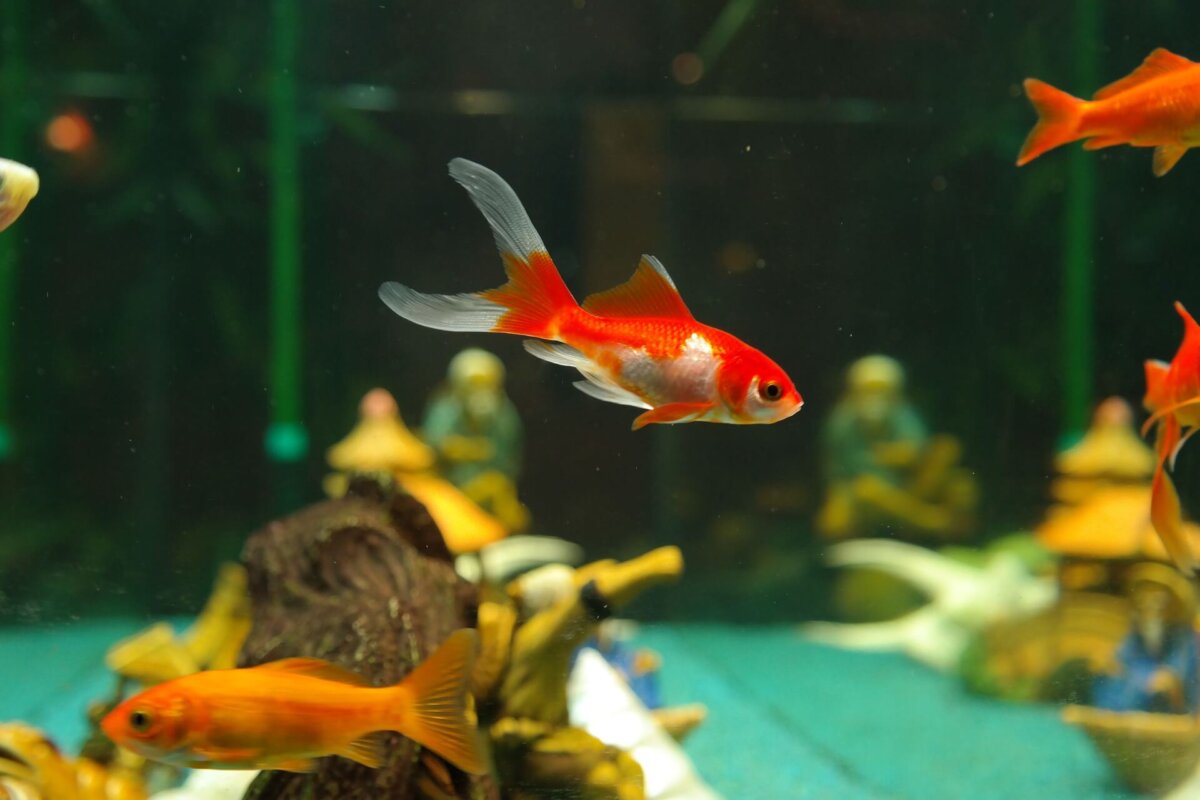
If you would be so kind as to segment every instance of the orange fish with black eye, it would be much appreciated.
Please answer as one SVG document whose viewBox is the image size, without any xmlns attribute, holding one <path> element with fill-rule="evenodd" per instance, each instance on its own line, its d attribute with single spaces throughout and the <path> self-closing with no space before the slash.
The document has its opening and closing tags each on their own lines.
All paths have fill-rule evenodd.
<svg viewBox="0 0 1200 800">
<path fill-rule="evenodd" d="M 1200 64 L 1160 48 L 1152 52 L 1132 74 L 1098 90 L 1090 101 L 1077 98 L 1036 79 L 1024 81 L 1025 91 L 1040 118 L 1024 143 L 1016 163 L 1020 167 L 1049 150 L 1073 141 L 1085 139 L 1084 149 L 1093 150 L 1124 144 L 1136 147 L 1154 147 L 1153 173 L 1160 177 L 1170 171 L 1189 148 L 1200 145 Z"/>
<path fill-rule="evenodd" d="M 183 767 L 219 769 L 271 769 L 302 772 L 313 771 L 316 758 L 335 754 L 374 768 L 384 762 L 381 731 L 396 731 L 433 751 L 467 772 L 483 774 L 489 769 L 475 725 L 468 717 L 466 701 L 467 684 L 478 646 L 475 631 L 463 629 L 451 635 L 441 647 L 396 686 L 373 688 L 359 675 L 317 658 L 290 658 L 249 668 L 201 672 L 154 686 L 122 703 L 102 720 L 101 728 L 115 743 L 149 759 Z"/>
<path fill-rule="evenodd" d="M 804 402 L 786 372 L 764 354 L 726 332 L 699 323 L 690 312 L 660 261 L 645 255 L 628 282 L 577 303 L 566 286 L 516 194 L 495 172 L 465 159 L 453 159 L 448 168 L 490 223 L 509 279 L 503 287 L 476 293 L 449 295 L 422 294 L 393 281 L 380 286 L 379 296 L 393 311 L 412 322 L 438 330 L 511 333 L 532 338 L 524 344 L 529 353 L 548 362 L 577 369 L 585 379 L 573 385 L 599 400 L 643 409 L 632 425 L 635 430 L 652 423 L 710 422 L 744 424 L 776 423 L 798 412 Z"/>
<path fill-rule="evenodd" d="M 1185 442 L 1200 429 L 1200 326 L 1180 303 L 1176 301 L 1175 308 L 1185 323 L 1184 338 L 1174 358 L 1169 364 L 1156 360 L 1145 361 L 1146 387 L 1144 405 L 1152 414 L 1143 427 L 1143 435 L 1154 425 L 1158 425 L 1157 438 L 1158 461 L 1152 484 L 1151 507 L 1151 522 L 1180 571 L 1191 576 L 1198 566 L 1184 531 L 1180 498 L 1165 468 L 1169 465 L 1173 470 L 1176 457 Z"/>
</svg>

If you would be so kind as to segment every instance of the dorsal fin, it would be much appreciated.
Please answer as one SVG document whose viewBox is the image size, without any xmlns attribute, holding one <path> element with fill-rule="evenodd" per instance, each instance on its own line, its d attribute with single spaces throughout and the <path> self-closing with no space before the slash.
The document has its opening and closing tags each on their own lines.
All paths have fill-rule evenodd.
<svg viewBox="0 0 1200 800">
<path fill-rule="evenodd" d="M 652 256 L 643 255 L 632 277 L 624 283 L 612 289 L 589 296 L 582 305 L 585 310 L 598 316 L 619 317 L 661 317 L 694 319 L 662 263 Z"/>
<path fill-rule="evenodd" d="M 1093 99 L 1098 100 L 1106 99 L 1138 85 L 1170 73 L 1196 66 L 1197 63 L 1159 47 L 1149 55 L 1140 66 L 1127 76 L 1103 87 L 1094 94 Z"/>
<path fill-rule="evenodd" d="M 278 660 L 251 667 L 255 669 L 277 671 L 308 676 L 357 686 L 370 687 L 370 682 L 362 676 L 350 670 L 321 659 L 298 657 Z"/>
</svg>

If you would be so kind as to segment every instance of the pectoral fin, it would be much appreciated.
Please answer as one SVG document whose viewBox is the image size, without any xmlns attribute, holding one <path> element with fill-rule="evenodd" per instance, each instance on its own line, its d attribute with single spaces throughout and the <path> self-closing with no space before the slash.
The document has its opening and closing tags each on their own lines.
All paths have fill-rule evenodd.
<svg viewBox="0 0 1200 800">
<path fill-rule="evenodd" d="M 224 766 L 232 766 L 245 765 L 245 768 L 251 768 L 259 762 L 263 753 L 260 748 L 226 748 L 209 745 L 200 745 L 192 748 L 192 753 L 201 760 Z"/>
<path fill-rule="evenodd" d="M 1091 151 L 1125 144 L 1127 140 L 1120 136 L 1097 136 L 1085 141 L 1082 149 Z"/>
<path fill-rule="evenodd" d="M 1161 177 L 1172 169 L 1188 150 L 1188 146 L 1180 145 L 1163 145 L 1155 148 L 1153 159 L 1153 172 L 1156 177 Z"/>
<path fill-rule="evenodd" d="M 715 407 L 715 403 L 672 403 L 654 408 L 638 416 L 633 422 L 632 429 L 637 430 L 650 424 L 673 424 L 693 421 L 707 413 Z"/>
</svg>

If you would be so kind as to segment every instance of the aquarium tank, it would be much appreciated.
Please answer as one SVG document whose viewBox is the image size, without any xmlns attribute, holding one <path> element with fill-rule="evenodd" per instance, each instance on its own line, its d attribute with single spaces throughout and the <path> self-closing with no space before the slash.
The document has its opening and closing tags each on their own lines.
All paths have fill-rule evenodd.
<svg viewBox="0 0 1200 800">
<path fill-rule="evenodd" d="M 1200 538 L 1200 390 L 1200 230 L 1191 213 L 1200 183 L 1199 9 L 1180 3 L 816 0 L 325 2 L 318 0 L 0 0 L 0 799 L 399 798 L 653 800 L 1200 797 L 1200 646 L 1195 575 Z"/>
</svg>

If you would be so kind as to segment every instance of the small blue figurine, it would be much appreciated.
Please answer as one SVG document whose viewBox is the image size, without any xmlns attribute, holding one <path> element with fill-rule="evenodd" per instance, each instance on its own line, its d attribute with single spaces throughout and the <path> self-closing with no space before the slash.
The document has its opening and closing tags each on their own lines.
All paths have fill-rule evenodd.
<svg viewBox="0 0 1200 800">
<path fill-rule="evenodd" d="M 1132 627 L 1115 654 L 1115 662 L 1109 672 L 1098 677 L 1093 686 L 1093 705 L 1113 711 L 1138 711 L 1162 713 L 1188 714 L 1197 712 L 1199 671 L 1197 634 L 1193 624 L 1196 607 L 1194 591 L 1189 582 L 1171 568 L 1161 564 L 1145 563 L 1132 568 L 1127 582 L 1132 611 Z"/>
<path fill-rule="evenodd" d="M 660 658 L 654 651 L 644 648 L 631 648 L 616 631 L 611 623 L 620 621 L 609 620 L 601 624 L 596 635 L 585 642 L 579 649 L 590 648 L 595 650 L 623 677 L 630 688 L 649 711 L 664 707 L 658 677 Z"/>
</svg>

